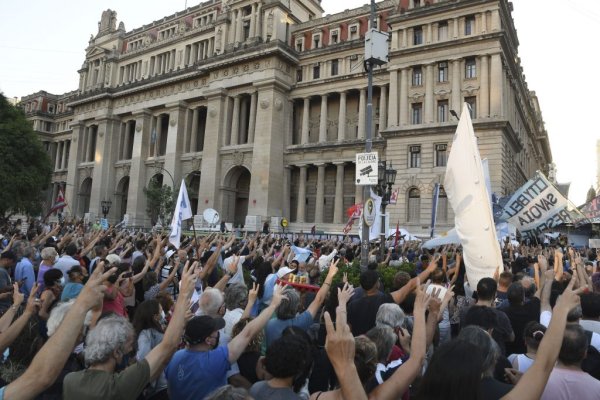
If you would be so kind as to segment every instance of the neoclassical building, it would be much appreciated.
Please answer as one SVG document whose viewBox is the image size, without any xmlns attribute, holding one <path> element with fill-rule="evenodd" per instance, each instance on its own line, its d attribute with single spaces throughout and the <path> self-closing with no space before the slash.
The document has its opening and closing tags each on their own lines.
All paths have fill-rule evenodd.
<svg viewBox="0 0 600 400">
<path fill-rule="evenodd" d="M 434 184 L 443 183 L 446 161 L 457 122 L 450 111 L 460 112 L 463 102 L 469 103 L 482 157 L 488 159 L 493 191 L 500 196 L 510 194 L 539 169 L 545 171 L 553 160 L 537 97 L 527 86 L 518 55 L 518 40 L 511 13 L 513 5 L 506 0 L 457 0 L 449 1 L 387 0 L 377 3 L 376 28 L 389 33 L 389 62 L 374 71 L 373 119 L 366 122 L 367 80 L 364 65 L 364 33 L 370 28 L 368 5 L 327 16 L 317 0 L 210 0 L 128 32 L 112 10 L 103 11 L 97 33 L 90 38 L 77 90 L 58 96 L 42 92 L 23 97 L 21 102 L 55 161 L 54 186 L 48 202 L 63 184 L 72 214 L 98 216 L 102 199 L 112 200 L 109 220 L 118 221 L 127 213 L 131 226 L 149 226 L 144 189 L 153 178 L 178 189 L 181 178 L 187 182 L 193 208 L 200 215 L 205 208 L 216 208 L 225 221 L 255 229 L 269 218 L 274 227 L 282 216 L 290 220 L 292 230 L 309 230 L 314 224 L 319 231 L 340 232 L 347 219 L 345 209 L 362 200 L 361 188 L 354 185 L 355 154 L 364 151 L 367 122 L 371 124 L 374 150 L 398 170 L 395 188 L 399 191 L 397 204 L 388 206 L 391 221 L 419 234 L 428 231 Z M 438 232 L 453 226 L 453 216 L 442 189 L 438 214 Z"/>
</svg>

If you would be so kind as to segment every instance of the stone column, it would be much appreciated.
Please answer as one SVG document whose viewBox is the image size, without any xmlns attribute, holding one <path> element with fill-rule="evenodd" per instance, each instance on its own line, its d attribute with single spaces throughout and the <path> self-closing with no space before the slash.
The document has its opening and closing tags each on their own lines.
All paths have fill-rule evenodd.
<svg viewBox="0 0 600 400">
<path fill-rule="evenodd" d="M 402 69 L 401 71 L 400 94 L 399 99 L 400 115 L 399 126 L 403 126 L 409 124 L 408 115 L 408 69 Z"/>
<path fill-rule="evenodd" d="M 366 89 L 362 88 L 360 90 L 359 100 L 358 119 L 358 128 L 357 139 L 365 139 L 365 131 L 366 127 L 365 123 L 366 117 Z"/>
<path fill-rule="evenodd" d="M 480 102 L 479 110 L 477 114 L 480 117 L 485 118 L 489 117 L 490 112 L 489 107 L 489 75 L 488 56 L 484 54 L 481 58 L 481 70 L 480 97 L 479 104 Z"/>
<path fill-rule="evenodd" d="M 339 112 L 338 117 L 338 130 L 337 141 L 344 141 L 346 137 L 346 111 L 347 105 L 346 107 L 347 94 L 344 90 L 340 94 Z"/>
<path fill-rule="evenodd" d="M 253 143 L 254 141 L 256 121 L 257 101 L 257 96 L 258 96 L 257 92 L 253 92 L 251 95 L 250 111 L 248 133 L 248 143 Z"/>
<path fill-rule="evenodd" d="M 62 156 L 61 151 L 63 144 L 63 142 L 57 142 L 56 145 L 56 150 L 55 163 L 54 170 L 60 170 L 61 168 Z"/>
<path fill-rule="evenodd" d="M 433 115 L 434 117 L 434 95 L 433 91 L 434 83 L 433 64 L 427 64 L 425 70 L 425 103 L 424 118 L 423 122 L 428 124 L 434 122 Z"/>
<path fill-rule="evenodd" d="M 459 116 L 461 115 L 462 106 L 461 83 L 461 67 L 460 69 L 461 61 L 459 60 L 452 60 L 452 88 L 451 109 L 454 109 Z"/>
<path fill-rule="evenodd" d="M 250 32 L 250 37 L 255 37 L 256 27 L 256 3 L 252 3 L 251 10 Z"/>
<path fill-rule="evenodd" d="M 146 215 L 146 198 L 143 189 L 146 184 L 146 179 L 151 178 L 146 176 L 146 167 L 144 162 L 147 156 L 150 143 L 152 116 L 150 110 L 143 109 L 133 113 L 136 123 L 135 133 L 133 138 L 133 142 L 130 169 L 130 181 L 127 198 L 127 208 L 126 212 L 129 216 L 131 225 L 147 226 L 149 222 Z"/>
<path fill-rule="evenodd" d="M 290 191 L 291 175 L 291 171 L 289 166 L 284 166 L 283 175 L 283 197 L 282 212 L 282 216 L 289 220 L 290 212 Z"/>
<path fill-rule="evenodd" d="M 125 128 L 126 134 L 124 144 L 124 155 L 123 159 L 129 159 L 131 158 L 130 151 L 131 150 L 129 150 L 132 145 L 131 141 L 131 137 L 135 134 L 135 122 L 134 120 L 132 121 L 128 121 L 126 124 L 126 130 Z"/>
<path fill-rule="evenodd" d="M 391 70 L 390 73 L 389 103 L 388 111 L 388 117 L 387 126 L 398 126 L 398 70 Z"/>
<path fill-rule="evenodd" d="M 91 162 L 95 161 L 95 149 L 93 148 L 97 146 L 98 134 L 98 126 L 96 125 L 94 126 L 90 126 L 88 131 L 87 146 L 87 152 L 86 161 Z"/>
<path fill-rule="evenodd" d="M 87 142 L 89 139 L 89 127 L 87 126 L 82 126 L 81 129 L 81 135 L 79 138 L 79 144 L 78 148 L 79 148 L 78 156 L 79 162 L 86 162 L 87 160 Z"/>
<path fill-rule="evenodd" d="M 459 24 L 459 19 L 457 18 L 453 18 L 452 22 L 453 28 L 453 38 L 456 39 L 458 38 L 459 32 L 459 28 L 458 30 Z"/>
<path fill-rule="evenodd" d="M 256 33 L 255 31 L 256 36 L 262 37 L 263 27 L 262 8 L 262 3 L 258 3 L 257 12 L 257 17 L 256 22 L 257 20 L 257 24 Z"/>
<path fill-rule="evenodd" d="M 491 78 L 490 93 L 490 117 L 504 117 L 503 108 L 503 82 L 504 80 L 502 62 L 500 54 L 493 54 L 491 57 L 490 80 Z"/>
<path fill-rule="evenodd" d="M 327 105 L 328 95 L 324 93 L 321 97 L 320 121 L 319 132 L 319 142 L 322 143 L 327 141 L 327 134 L 328 112 L 328 103 Z"/>
<path fill-rule="evenodd" d="M 175 103 L 167 104 L 166 107 L 169 111 L 169 121 L 168 130 L 163 134 L 167 134 L 164 168 L 172 174 L 175 187 L 172 188 L 174 192 L 178 191 L 181 180 L 181 161 L 180 161 L 182 153 L 185 124 L 185 116 L 187 109 L 187 104 L 183 102 L 177 102 Z"/>
<path fill-rule="evenodd" d="M 339 163 L 335 163 L 337 169 L 336 172 L 336 185 L 335 189 L 334 212 L 334 216 L 333 223 L 343 223 L 343 217 L 344 213 L 343 206 L 343 197 L 344 189 L 343 191 L 344 175 L 344 162 Z"/>
<path fill-rule="evenodd" d="M 247 99 L 246 97 L 240 99 L 240 127 L 239 138 L 238 143 L 241 144 L 248 143 L 248 138 L 246 128 L 248 125 L 248 109 L 246 105 Z"/>
<path fill-rule="evenodd" d="M 62 160 L 62 169 L 67 169 L 68 167 L 67 161 L 68 163 L 67 154 L 67 149 L 71 148 L 70 147 L 70 141 L 68 140 L 64 141 L 63 141 Z"/>
<path fill-rule="evenodd" d="M 237 95 L 234 97 L 233 108 L 232 123 L 231 127 L 230 140 L 230 145 L 236 145 L 238 144 L 240 115 L 240 97 L 241 96 Z"/>
<path fill-rule="evenodd" d="M 114 167 L 118 152 L 118 134 L 121 121 L 114 117 L 107 116 L 94 120 L 97 124 L 96 133 L 96 152 L 102 156 L 95 159 L 92 175 L 92 184 L 90 196 L 90 204 L 89 211 L 97 215 L 101 214 L 100 202 L 105 198 L 113 200 L 114 189 L 116 185 L 115 180 L 116 171 Z M 116 207 L 113 207 L 107 218 L 111 219 L 116 213 Z"/>
<path fill-rule="evenodd" d="M 302 120 L 302 125 L 301 144 L 308 144 L 309 142 L 309 124 L 310 102 L 310 98 L 306 97 L 308 98 L 304 98 L 304 104 Z"/>
<path fill-rule="evenodd" d="M 386 129 L 387 117 L 387 87 L 384 85 L 380 86 L 379 114 L 379 136 L 381 136 L 381 132 Z"/>
<path fill-rule="evenodd" d="M 121 160 L 125 159 L 125 147 L 126 127 L 126 123 L 121 123 L 120 127 L 120 131 L 119 140 L 120 145 L 118 158 Z"/>
<path fill-rule="evenodd" d="M 69 164 L 73 167 L 67 170 L 67 175 L 64 195 L 66 200 L 70 203 L 70 209 L 74 214 L 77 210 L 77 203 L 78 199 L 76 193 L 79 193 L 79 171 L 77 168 L 78 160 L 82 160 L 81 153 L 85 150 L 84 143 L 85 127 L 82 122 L 76 120 L 70 125 L 73 133 L 71 142 L 73 145 L 69 152 Z"/>
<path fill-rule="evenodd" d="M 197 150 L 197 136 L 199 117 L 199 110 L 200 109 L 196 108 L 192 110 L 193 114 L 192 115 L 192 119 L 190 143 L 190 147 L 189 152 L 196 152 Z"/>
<path fill-rule="evenodd" d="M 317 164 L 318 171 L 317 180 L 316 196 L 315 217 L 315 223 L 323 223 L 324 205 L 324 195 L 325 173 L 325 164 Z"/>
<path fill-rule="evenodd" d="M 238 8 L 237 17 L 236 38 L 235 42 L 241 42 L 243 39 L 243 19 L 242 10 Z"/>
<path fill-rule="evenodd" d="M 299 182 L 297 212 L 297 218 L 296 222 L 303 223 L 305 222 L 305 216 L 306 194 L 307 165 L 300 165 L 299 168 Z"/>
<path fill-rule="evenodd" d="M 220 209 L 221 166 L 221 157 L 219 151 L 224 139 L 229 134 L 225 129 L 226 124 L 221 123 L 227 114 L 227 110 L 226 103 L 228 100 L 226 92 L 222 89 L 208 91 L 205 95 L 207 99 L 207 116 L 205 137 L 202 161 L 202 171 L 210 171 L 210 173 L 202 173 L 200 182 L 198 211 L 199 213 L 206 208 L 211 208 Z"/>
</svg>

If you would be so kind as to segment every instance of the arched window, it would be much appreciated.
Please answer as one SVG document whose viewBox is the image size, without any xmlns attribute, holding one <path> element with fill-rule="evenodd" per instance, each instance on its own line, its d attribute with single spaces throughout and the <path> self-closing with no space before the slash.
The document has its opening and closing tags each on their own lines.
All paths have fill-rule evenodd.
<svg viewBox="0 0 600 400">
<path fill-rule="evenodd" d="M 419 222 L 420 218 L 420 193 L 419 189 L 415 188 L 411 188 L 408 192 L 407 213 L 407 222 Z"/>
</svg>

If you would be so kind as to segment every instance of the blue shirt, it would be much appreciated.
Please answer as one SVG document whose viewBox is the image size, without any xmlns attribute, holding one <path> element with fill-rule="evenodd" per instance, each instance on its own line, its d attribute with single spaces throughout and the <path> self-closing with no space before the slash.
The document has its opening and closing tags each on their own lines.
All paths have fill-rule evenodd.
<svg viewBox="0 0 600 400">
<path fill-rule="evenodd" d="M 33 265 L 29 259 L 25 257 L 23 257 L 20 262 L 16 264 L 15 271 L 15 281 L 18 282 L 24 279 L 23 284 L 20 288 L 20 292 L 25 295 L 25 299 L 26 301 L 35 281 L 34 270 Z"/>
<path fill-rule="evenodd" d="M 187 349 L 177 351 L 168 364 L 165 370 L 168 383 L 169 398 L 181 400 L 191 400 L 202 399 L 218 388 L 227 385 L 227 372 L 230 368 L 230 364 L 228 358 L 228 346 L 220 346 L 213 350 L 205 352 L 191 351 Z"/>
<path fill-rule="evenodd" d="M 71 283 L 67 283 L 63 289 L 61 296 L 61 302 L 64 302 L 77 297 L 81 291 L 83 289 L 84 285 L 80 283 L 76 283 L 70 282 Z"/>
<path fill-rule="evenodd" d="M 267 342 L 267 346 L 270 346 L 272 342 L 273 342 L 281 337 L 284 330 L 289 326 L 295 326 L 306 331 L 311 326 L 313 322 L 313 318 L 308 310 L 302 313 L 291 319 L 283 320 L 277 318 L 269 320 L 266 327 L 265 333 Z"/>
<path fill-rule="evenodd" d="M 268 275 L 265 281 L 264 286 L 263 296 L 261 299 L 261 303 L 263 303 L 266 305 L 270 305 L 276 283 L 277 278 L 277 274 L 273 272 L 273 274 Z"/>
</svg>

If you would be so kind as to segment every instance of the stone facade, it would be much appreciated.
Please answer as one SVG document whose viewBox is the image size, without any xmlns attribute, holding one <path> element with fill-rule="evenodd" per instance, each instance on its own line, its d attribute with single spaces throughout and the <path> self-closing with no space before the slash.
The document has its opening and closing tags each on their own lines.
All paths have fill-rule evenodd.
<svg viewBox="0 0 600 400">
<path fill-rule="evenodd" d="M 101 199 L 113 200 L 109 220 L 118 221 L 127 213 L 131 225 L 149 226 L 143 189 L 154 176 L 177 189 L 182 178 L 187 180 L 192 204 L 198 214 L 208 207 L 217 209 L 225 221 L 255 229 L 268 219 L 288 218 L 292 230 L 308 230 L 314 225 L 321 231 L 340 232 L 347 218 L 345 209 L 362 200 L 361 188 L 354 185 L 354 154 L 364 151 L 366 133 L 367 81 L 364 69 L 364 34 L 369 29 L 368 6 L 324 16 L 319 2 L 314 0 L 212 0 L 127 32 L 112 10 L 103 11 L 97 34 L 91 36 L 77 91 L 58 96 L 41 92 L 23 98 L 22 102 L 56 162 L 55 182 L 66 184 L 66 197 L 74 214 L 99 214 Z M 518 41 L 511 14 L 512 4 L 504 0 L 420 1 L 414 0 L 384 1 L 377 4 L 377 27 L 390 34 L 389 63 L 375 69 L 373 97 L 373 149 L 399 169 L 395 187 L 399 190 L 398 204 L 388 206 L 391 221 L 419 234 L 428 231 L 433 186 L 443 181 L 446 159 L 457 122 L 450 110 L 460 113 L 463 102 L 470 104 L 483 159 L 488 158 L 493 191 L 500 195 L 510 194 L 538 170 L 546 171 L 552 157 L 537 98 L 527 87 L 517 52 Z M 438 232 L 452 227 L 453 214 L 443 195 L 439 203 Z M 64 107 L 49 112 L 42 104 L 60 104 Z"/>
</svg>

